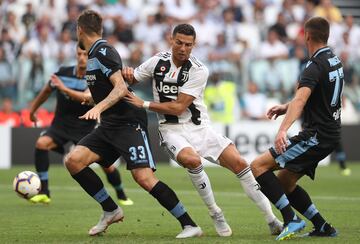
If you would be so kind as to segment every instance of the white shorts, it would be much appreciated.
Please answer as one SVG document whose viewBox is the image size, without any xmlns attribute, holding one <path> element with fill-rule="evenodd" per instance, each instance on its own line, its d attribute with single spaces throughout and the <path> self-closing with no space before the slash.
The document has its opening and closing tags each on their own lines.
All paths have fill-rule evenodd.
<svg viewBox="0 0 360 244">
<path fill-rule="evenodd" d="M 221 154 L 228 145 L 232 144 L 232 141 L 228 138 L 215 131 L 210 125 L 197 125 L 190 123 L 178 124 L 160 124 L 159 129 L 159 134 L 161 143 L 169 154 L 172 159 L 176 161 L 178 153 L 183 149 L 187 147 L 190 147 L 202 157 L 209 160 L 209 161 L 216 162 Z"/>
</svg>

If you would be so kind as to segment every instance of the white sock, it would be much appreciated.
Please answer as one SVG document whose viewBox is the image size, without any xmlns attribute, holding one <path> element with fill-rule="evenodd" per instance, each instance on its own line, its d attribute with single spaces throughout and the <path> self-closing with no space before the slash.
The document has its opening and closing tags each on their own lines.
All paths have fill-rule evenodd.
<svg viewBox="0 0 360 244">
<path fill-rule="evenodd" d="M 269 223 L 273 222 L 276 217 L 273 213 L 272 210 L 271 205 L 269 201 L 265 195 L 260 191 L 260 186 L 255 179 L 251 171 L 250 167 L 246 168 L 236 175 L 240 180 L 240 182 L 244 190 L 247 195 L 258 207 L 264 215 L 267 222 L 268 223 Z"/>
<path fill-rule="evenodd" d="M 208 208 L 210 213 L 213 213 L 218 212 L 220 208 L 217 205 L 215 201 L 214 196 L 209 179 L 203 168 L 202 164 L 200 166 L 194 169 L 188 169 L 188 174 L 195 188 L 198 192 L 203 201 L 206 205 Z"/>
</svg>

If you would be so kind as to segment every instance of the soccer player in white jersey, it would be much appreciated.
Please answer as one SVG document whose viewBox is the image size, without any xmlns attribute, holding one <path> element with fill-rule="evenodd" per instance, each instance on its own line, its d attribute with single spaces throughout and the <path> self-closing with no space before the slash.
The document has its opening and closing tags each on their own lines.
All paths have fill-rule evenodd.
<svg viewBox="0 0 360 244">
<path fill-rule="evenodd" d="M 210 215 L 214 222 L 216 230 L 219 236 L 229 236 L 233 233 L 225 218 L 223 212 L 216 203 L 209 179 L 203 168 L 202 162 L 204 158 L 217 163 L 235 173 L 246 193 L 256 204 L 264 214 L 272 234 L 279 234 L 282 229 L 282 223 L 274 216 L 269 201 L 261 192 L 258 184 L 255 180 L 247 163 L 240 155 L 232 141 L 214 131 L 211 127 L 206 107 L 203 101 L 203 95 L 208 77 L 208 69 L 190 53 L 195 44 L 196 32 L 190 24 L 181 24 L 175 27 L 172 36 L 172 49 L 168 52 L 162 52 L 154 56 L 135 69 L 126 66 L 121 73 L 130 85 L 139 81 L 153 80 L 154 102 L 144 101 L 130 92 L 125 99 L 136 106 L 145 108 L 158 113 L 160 139 L 172 158 L 188 170 L 191 181 L 209 210 Z"/>
</svg>

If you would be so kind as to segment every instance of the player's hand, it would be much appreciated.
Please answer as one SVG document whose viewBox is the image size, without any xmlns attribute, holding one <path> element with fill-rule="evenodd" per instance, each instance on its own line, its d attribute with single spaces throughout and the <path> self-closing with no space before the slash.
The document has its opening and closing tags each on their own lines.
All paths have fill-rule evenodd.
<svg viewBox="0 0 360 244">
<path fill-rule="evenodd" d="M 272 119 L 276 120 L 279 116 L 285 114 L 287 110 L 287 104 L 283 104 L 281 105 L 277 105 L 269 109 L 266 115 L 268 119 Z"/>
<path fill-rule="evenodd" d="M 130 85 L 134 83 L 134 69 L 131 67 L 123 67 L 122 71 L 122 75 L 125 81 Z"/>
<path fill-rule="evenodd" d="M 285 131 L 279 131 L 277 135 L 276 134 L 275 143 L 275 149 L 277 153 L 281 154 L 285 152 L 286 151 L 287 143 L 287 132 Z"/>
<path fill-rule="evenodd" d="M 100 118 L 101 112 L 96 106 L 94 107 L 88 111 L 83 115 L 79 117 L 79 119 L 92 120 L 96 120 L 99 124 L 100 122 Z"/>
<path fill-rule="evenodd" d="M 62 91 L 63 91 L 67 88 L 66 87 L 63 83 L 59 78 L 59 77 L 53 74 L 52 76 L 51 74 L 51 82 L 53 86 Z"/>
<path fill-rule="evenodd" d="M 142 108 L 144 102 L 145 101 L 135 95 L 133 92 L 128 91 L 127 95 L 123 98 L 126 101 L 134 105 L 139 108 Z"/>
<path fill-rule="evenodd" d="M 37 127 L 37 120 L 38 120 L 35 112 L 30 112 L 30 120 L 34 123 L 34 127 Z"/>
</svg>

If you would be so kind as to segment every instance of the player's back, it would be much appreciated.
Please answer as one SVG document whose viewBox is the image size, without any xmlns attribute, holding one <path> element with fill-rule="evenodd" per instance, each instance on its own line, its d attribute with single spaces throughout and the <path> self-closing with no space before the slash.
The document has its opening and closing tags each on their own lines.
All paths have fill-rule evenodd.
<svg viewBox="0 0 360 244">
<path fill-rule="evenodd" d="M 89 51 L 89 56 L 87 66 L 86 79 L 91 93 L 95 103 L 99 103 L 107 97 L 113 88 L 110 78 L 114 73 L 122 69 L 122 62 L 120 57 L 115 48 L 108 44 L 106 40 L 98 39 L 92 46 Z M 102 126 L 111 128 L 119 126 L 122 124 L 133 123 L 141 123 L 144 127 L 144 121 L 146 121 L 146 113 L 144 109 L 137 108 L 123 100 L 120 100 L 101 114 L 101 124 Z"/>
<path fill-rule="evenodd" d="M 344 80 L 344 76 L 343 67 L 339 58 L 331 51 L 329 47 L 325 47 L 318 50 L 312 57 L 308 63 L 302 75 L 300 85 L 301 87 L 301 82 L 315 82 L 314 84 L 313 91 L 304 109 L 304 129 L 316 130 L 318 137 L 331 141 L 337 141 L 340 137 L 341 121 L 340 117 L 341 113 L 341 99 Z"/>
</svg>

